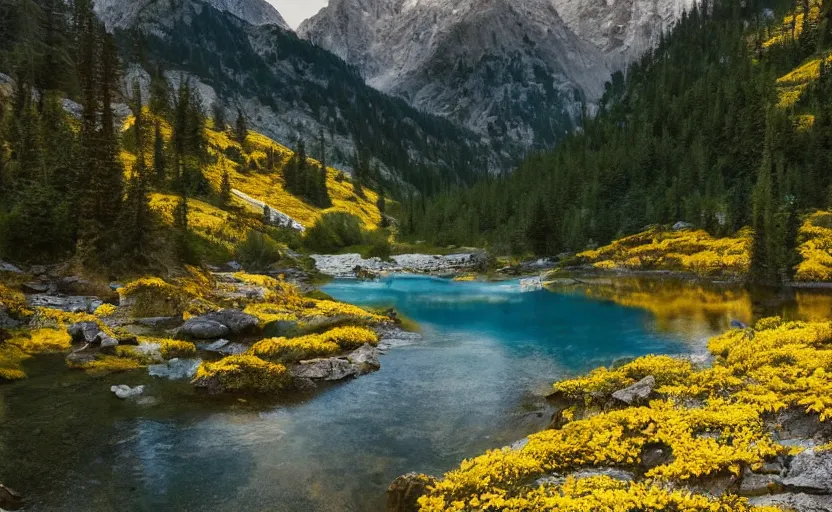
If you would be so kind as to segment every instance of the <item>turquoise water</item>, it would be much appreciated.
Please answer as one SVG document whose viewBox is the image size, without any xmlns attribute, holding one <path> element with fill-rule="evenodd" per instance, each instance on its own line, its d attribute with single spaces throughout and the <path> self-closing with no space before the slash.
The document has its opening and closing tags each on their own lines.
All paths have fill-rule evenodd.
<svg viewBox="0 0 832 512">
<path fill-rule="evenodd" d="M 186 383 L 164 383 L 136 373 L 96 380 L 64 372 L 61 359 L 41 360 L 29 368 L 32 379 L 0 387 L 0 481 L 32 498 L 32 510 L 188 510 L 383 511 L 385 488 L 394 477 L 410 470 L 438 474 L 487 449 L 506 445 L 546 425 L 548 418 L 538 407 L 552 381 L 622 357 L 653 353 L 683 353 L 701 348 L 701 332 L 660 333 L 649 313 L 573 295 L 559 295 L 544 291 L 521 293 L 518 283 L 461 283 L 422 277 L 396 277 L 377 282 L 335 281 L 322 289 L 338 299 L 368 306 L 392 306 L 421 325 L 423 338 L 388 351 L 378 372 L 287 404 L 211 398 L 193 392 Z M 111 383 L 146 384 L 157 404 L 145 405 L 117 401 L 108 390 Z"/>
</svg>

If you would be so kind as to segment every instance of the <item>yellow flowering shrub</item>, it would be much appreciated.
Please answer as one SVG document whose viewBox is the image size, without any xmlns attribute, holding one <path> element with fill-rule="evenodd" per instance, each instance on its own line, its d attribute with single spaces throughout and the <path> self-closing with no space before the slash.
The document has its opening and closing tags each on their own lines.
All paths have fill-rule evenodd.
<svg viewBox="0 0 832 512">
<path fill-rule="evenodd" d="M 720 273 L 743 274 L 749 270 L 752 232 L 748 229 L 743 229 L 731 238 L 715 238 L 702 230 L 666 231 L 659 227 L 655 227 L 646 231 L 616 240 L 604 247 L 579 253 L 578 257 L 597 268 L 607 270 L 619 269 L 638 270 L 674 270 L 691 272 L 701 275 L 711 275 Z"/>
<path fill-rule="evenodd" d="M 800 242 L 798 250 L 801 256 L 801 261 L 795 269 L 795 281 L 832 281 L 832 212 L 824 211 L 817 211 L 806 218 L 799 231 L 798 238 Z"/>
<path fill-rule="evenodd" d="M 4 343 L 0 343 L 0 382 L 18 380 L 26 378 L 26 375 L 22 367 L 22 362 L 32 356 L 25 353 L 16 346 Z"/>
<path fill-rule="evenodd" d="M 113 315 L 117 310 L 116 306 L 106 303 L 100 306 L 95 310 L 94 315 L 98 317 L 105 317 Z"/>
<path fill-rule="evenodd" d="M 327 357 L 340 353 L 341 347 L 336 343 L 326 339 L 320 335 L 313 334 L 294 338 L 269 338 L 258 341 L 250 348 L 250 353 L 263 359 L 291 363 L 321 357 Z"/>
<path fill-rule="evenodd" d="M 276 392 L 284 388 L 290 382 L 290 376 L 285 366 L 268 362 L 251 355 L 238 355 L 226 357 L 216 362 L 205 362 L 200 366 L 194 379 L 194 383 L 206 382 L 215 380 L 223 391 Z"/>
<path fill-rule="evenodd" d="M 135 359 L 108 355 L 104 355 L 98 354 L 94 360 L 84 363 L 76 363 L 68 362 L 69 367 L 84 370 L 89 376 L 96 377 L 106 376 L 110 374 L 131 371 L 139 369 L 143 367 L 142 363 Z"/>
<path fill-rule="evenodd" d="M 71 338 L 67 332 L 61 329 L 42 328 L 34 330 L 22 332 L 7 342 L 17 347 L 22 351 L 28 354 L 35 354 L 61 352 L 67 351 L 70 349 L 72 342 Z"/>
<path fill-rule="evenodd" d="M 336 343 L 343 349 L 354 349 L 369 344 L 374 346 L 378 344 L 379 339 L 377 334 L 372 330 L 365 327 L 348 326 L 333 328 L 319 336 L 324 339 Z"/>
<path fill-rule="evenodd" d="M 161 341 L 160 346 L 160 352 L 165 359 L 182 358 L 187 358 L 196 356 L 197 350 L 194 343 L 178 340 L 166 339 Z"/>
<path fill-rule="evenodd" d="M 674 485 L 718 474 L 740 475 L 744 467 L 756 468 L 790 449 L 773 442 L 763 420 L 765 414 L 789 407 L 800 408 L 824 421 L 832 421 L 832 322 L 785 322 L 778 317 L 758 320 L 753 328 L 732 330 L 711 339 L 708 347 L 716 358 L 712 367 L 697 369 L 688 363 L 661 356 L 648 356 L 613 370 L 599 369 L 586 376 L 554 384 L 557 391 L 579 398 L 593 392 L 609 392 L 647 374 L 656 376 L 659 398 L 648 405 L 600 412 L 580 420 L 570 419 L 562 428 L 533 434 L 523 448 L 494 450 L 465 462 L 431 486 L 419 500 L 421 511 L 460 510 L 503 510 L 520 511 L 547 510 L 657 510 L 771 511 L 776 509 L 750 507 L 746 499 L 730 494 L 715 498 L 690 491 L 673 491 Z M 649 469 L 639 482 L 623 482 L 600 476 L 581 479 L 569 478 L 562 484 L 529 485 L 534 479 L 553 473 L 565 473 L 587 467 L 629 467 L 639 464 L 645 445 L 669 447 L 673 457 Z"/>
<path fill-rule="evenodd" d="M 129 304 L 133 315 L 138 317 L 161 316 L 179 316 L 184 310 L 189 298 L 182 288 L 169 283 L 158 277 L 144 277 L 131 282 L 118 290 L 122 304 Z"/>
<path fill-rule="evenodd" d="M 32 315 L 32 311 L 28 306 L 22 293 L 12 290 L 0 283 L 0 310 L 5 311 L 13 318 L 18 320 L 22 320 Z"/>
</svg>

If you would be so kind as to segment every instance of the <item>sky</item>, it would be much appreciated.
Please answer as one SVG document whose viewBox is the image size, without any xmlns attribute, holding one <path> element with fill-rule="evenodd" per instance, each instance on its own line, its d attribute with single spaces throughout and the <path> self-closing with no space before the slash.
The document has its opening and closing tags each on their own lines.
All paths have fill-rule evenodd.
<svg viewBox="0 0 832 512">
<path fill-rule="evenodd" d="M 275 6 L 289 25 L 295 30 L 301 22 L 315 14 L 328 3 L 328 0 L 268 0 L 271 4 Z"/>
</svg>

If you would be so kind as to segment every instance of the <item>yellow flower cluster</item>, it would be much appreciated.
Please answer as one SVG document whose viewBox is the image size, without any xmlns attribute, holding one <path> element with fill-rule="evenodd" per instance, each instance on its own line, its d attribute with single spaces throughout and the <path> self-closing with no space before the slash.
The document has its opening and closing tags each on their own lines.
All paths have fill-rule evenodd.
<svg viewBox="0 0 832 512">
<path fill-rule="evenodd" d="M 110 374 L 136 370 L 142 367 L 142 363 L 134 359 L 130 358 L 98 354 L 94 360 L 82 364 L 68 363 L 71 368 L 82 369 L 89 375 L 93 377 L 98 377 L 105 376 Z"/>
<path fill-rule="evenodd" d="M 800 9 L 790 13 L 783 18 L 781 23 L 771 30 L 769 38 L 762 43 L 763 48 L 769 48 L 773 46 L 779 46 L 799 37 L 804 27 L 804 22 L 805 14 L 801 7 Z M 809 5 L 809 12 L 810 20 L 817 22 L 820 15 L 821 5 L 821 0 L 810 0 Z"/>
<path fill-rule="evenodd" d="M 100 318 L 109 316 L 113 315 L 116 311 L 117 307 L 111 304 L 104 303 L 95 310 L 94 315 Z"/>
<path fill-rule="evenodd" d="M 378 337 L 372 330 L 362 327 L 346 326 L 348 327 L 337 327 L 321 334 L 314 334 L 293 338 L 271 338 L 262 340 L 254 344 L 250 349 L 250 353 L 264 359 L 289 363 L 320 357 L 328 357 L 344 351 L 356 348 L 368 343 L 374 345 L 378 344 Z"/>
<path fill-rule="evenodd" d="M 773 442 L 764 427 L 763 414 L 795 406 L 826 421 L 832 419 L 832 322 L 784 322 L 778 318 L 761 319 L 753 328 L 732 330 L 709 341 L 709 349 L 717 359 L 711 368 L 696 369 L 690 363 L 662 356 L 646 356 L 614 370 L 599 369 L 584 377 L 555 384 L 555 390 L 579 399 L 594 393 L 605 393 L 630 384 L 647 374 L 656 377 L 658 398 L 646 406 L 607 411 L 565 424 L 562 428 L 533 434 L 524 448 L 495 450 L 465 462 L 431 487 L 419 501 L 422 511 L 467 510 L 498 510 L 521 511 L 544 510 L 710 510 L 726 512 L 776 510 L 750 507 L 745 499 L 729 494 L 718 498 L 672 490 L 675 485 L 710 475 L 729 473 L 739 475 L 744 467 L 757 467 L 788 449 Z M 648 470 L 640 482 L 618 482 L 606 477 L 572 478 L 559 485 L 528 486 L 534 479 L 552 473 L 562 473 L 588 467 L 629 467 L 639 464 L 645 446 L 666 446 L 674 457 Z"/>
<path fill-rule="evenodd" d="M 47 353 L 64 352 L 70 349 L 72 340 L 67 331 L 60 329 L 43 328 L 34 330 L 22 332 L 7 342 L 17 347 L 26 354 L 40 354 Z"/>
<path fill-rule="evenodd" d="M 0 283 L 0 311 L 5 311 L 13 318 L 21 320 L 31 315 L 32 311 L 28 307 L 23 294 L 10 289 Z"/>
<path fill-rule="evenodd" d="M 213 363 L 203 363 L 197 371 L 194 382 L 216 379 L 222 390 L 227 391 L 272 392 L 281 391 L 289 382 L 290 376 L 285 366 L 264 361 L 254 356 L 248 355 L 230 356 Z"/>
<path fill-rule="evenodd" d="M 0 382 L 5 381 L 9 381 L 25 379 L 26 375 L 21 365 L 23 361 L 31 357 L 15 346 L 8 344 L 0 344 Z"/>
<path fill-rule="evenodd" d="M 752 233 L 749 229 L 743 229 L 731 238 L 715 238 L 702 230 L 666 231 L 659 227 L 654 227 L 644 232 L 619 239 L 606 246 L 577 254 L 580 258 L 600 269 L 657 270 L 672 270 L 692 272 L 701 275 L 711 275 L 720 273 L 743 274 L 747 272 L 750 265 L 750 253 Z"/>
<path fill-rule="evenodd" d="M 196 346 L 191 342 L 169 339 L 161 340 L 160 347 L 161 356 L 166 359 L 194 357 L 197 353 Z"/>
<path fill-rule="evenodd" d="M 799 239 L 801 243 L 798 250 L 802 258 L 801 262 L 796 268 L 795 279 L 799 281 L 827 281 L 832 280 L 832 213 L 825 211 L 817 211 L 806 218 L 799 231 Z"/>
<path fill-rule="evenodd" d="M 131 304 L 132 314 L 137 317 L 152 316 L 177 316 L 182 313 L 188 300 L 188 296 L 184 292 L 182 288 L 169 283 L 158 277 L 144 277 L 131 282 L 118 290 L 123 303 Z"/>
</svg>

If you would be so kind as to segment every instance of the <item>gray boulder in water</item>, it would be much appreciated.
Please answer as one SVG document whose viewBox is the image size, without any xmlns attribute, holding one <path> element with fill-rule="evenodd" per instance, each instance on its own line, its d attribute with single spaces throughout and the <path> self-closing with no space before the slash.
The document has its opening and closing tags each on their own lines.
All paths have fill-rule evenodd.
<svg viewBox="0 0 832 512">
<path fill-rule="evenodd" d="M 99 340 L 101 332 L 97 323 L 92 321 L 87 321 L 85 322 L 80 322 L 70 325 L 67 330 L 68 333 L 74 342 L 94 344 Z"/>
<path fill-rule="evenodd" d="M 141 395 L 144 393 L 145 385 L 140 385 L 132 388 L 127 385 L 114 385 L 109 389 L 120 399 L 126 399 L 136 397 Z"/>
<path fill-rule="evenodd" d="M 212 312 L 189 319 L 178 331 L 178 335 L 198 339 L 215 339 L 230 335 L 237 335 L 255 331 L 259 323 L 259 318 L 238 310 L 226 309 L 220 311 Z"/>
<path fill-rule="evenodd" d="M 166 378 L 170 380 L 176 380 L 189 379 L 195 376 L 199 367 L 202 363 L 202 359 L 182 359 L 174 358 L 163 364 L 150 365 L 147 372 L 152 376 Z"/>
</svg>

